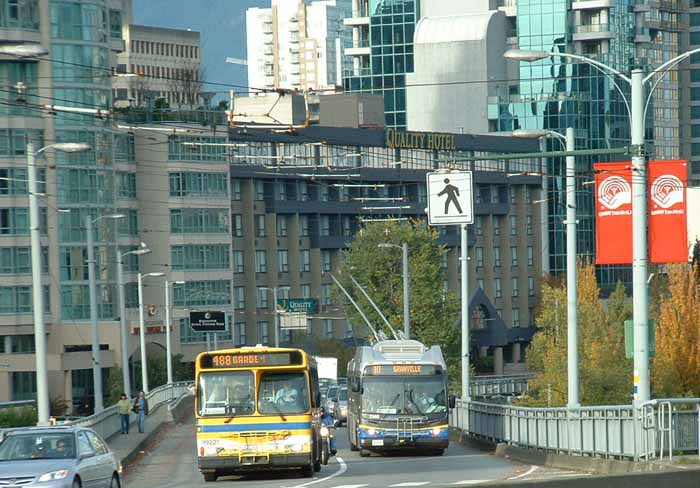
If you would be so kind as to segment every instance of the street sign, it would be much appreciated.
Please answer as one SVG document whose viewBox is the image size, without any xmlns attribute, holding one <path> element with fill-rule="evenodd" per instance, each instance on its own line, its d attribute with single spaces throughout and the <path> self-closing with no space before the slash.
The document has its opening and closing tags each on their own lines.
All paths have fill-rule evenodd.
<svg viewBox="0 0 700 488">
<path fill-rule="evenodd" d="M 221 311 L 190 311 L 190 325 L 193 330 L 197 332 L 221 332 L 226 330 L 226 324 L 225 313 Z"/>
<path fill-rule="evenodd" d="M 624 320 L 625 346 L 626 357 L 631 360 L 634 356 L 634 341 L 633 320 Z M 653 320 L 649 320 L 648 333 L 648 339 L 649 357 L 651 358 L 655 357 L 655 325 Z"/>
<path fill-rule="evenodd" d="M 280 312 L 280 328 L 283 330 L 308 330 L 308 318 L 306 313 L 302 312 Z"/>
<path fill-rule="evenodd" d="M 293 312 L 316 313 L 318 312 L 318 300 L 311 298 L 295 298 L 291 299 L 278 299 L 278 308 L 279 308 L 287 312 Z"/>
<path fill-rule="evenodd" d="M 465 172 L 436 172 L 427 174 L 428 200 L 428 217 L 430 225 L 440 225 L 473 224 L 473 185 L 472 174 L 469 170 Z"/>
</svg>

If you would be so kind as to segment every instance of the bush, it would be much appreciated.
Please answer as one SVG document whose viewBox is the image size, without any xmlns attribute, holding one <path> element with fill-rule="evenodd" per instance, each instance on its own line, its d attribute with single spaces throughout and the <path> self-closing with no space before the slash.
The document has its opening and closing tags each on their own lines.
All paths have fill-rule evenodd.
<svg viewBox="0 0 700 488">
<path fill-rule="evenodd" d="M 9 408 L 0 410 L 0 428 L 7 428 L 33 426 L 36 425 L 38 418 L 36 409 L 33 407 L 21 407 L 17 408 Z"/>
</svg>

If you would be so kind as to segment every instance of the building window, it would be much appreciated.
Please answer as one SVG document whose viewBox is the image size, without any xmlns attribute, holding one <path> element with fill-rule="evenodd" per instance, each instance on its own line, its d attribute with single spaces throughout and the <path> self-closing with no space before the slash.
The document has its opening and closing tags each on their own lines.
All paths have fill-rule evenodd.
<svg viewBox="0 0 700 488">
<path fill-rule="evenodd" d="M 501 278 L 495 278 L 494 283 L 495 294 L 495 298 L 499 298 L 502 297 L 502 291 Z"/>
<path fill-rule="evenodd" d="M 534 264 L 534 251 L 532 246 L 528 246 L 527 251 L 527 258 L 528 266 L 533 266 Z"/>
<path fill-rule="evenodd" d="M 510 235 L 512 236 L 516 236 L 517 234 L 517 216 L 511 214 L 510 219 Z"/>
<path fill-rule="evenodd" d="M 0 27 L 7 28 L 14 28 L 34 30 L 39 30 L 39 0 L 8 0 L 0 3 Z"/>
<path fill-rule="evenodd" d="M 245 271 L 244 251 L 233 251 L 234 269 L 234 273 L 244 273 Z"/>
<path fill-rule="evenodd" d="M 326 237 L 330 236 L 330 217 L 327 215 L 324 215 L 320 216 L 320 236 L 322 237 Z"/>
<path fill-rule="evenodd" d="M 513 246 L 510 247 L 511 261 L 511 266 L 517 266 L 518 262 L 517 247 Z"/>
<path fill-rule="evenodd" d="M 520 318 L 519 309 L 512 309 L 512 326 L 515 327 L 520 327 Z"/>
<path fill-rule="evenodd" d="M 321 252 L 322 264 L 322 271 L 326 272 L 330 272 L 332 270 L 332 266 L 331 251 L 329 250 L 322 250 Z"/>
<path fill-rule="evenodd" d="M 501 258 L 500 247 L 495 247 L 493 248 L 494 260 L 494 267 L 500 267 L 501 265 Z"/>
<path fill-rule="evenodd" d="M 500 236 L 501 234 L 500 218 L 494 216 L 492 221 L 493 225 L 493 232 L 495 236 Z"/>
<path fill-rule="evenodd" d="M 302 250 L 300 253 L 300 271 L 303 272 L 309 272 L 310 270 L 310 250 Z"/>
<path fill-rule="evenodd" d="M 311 289 L 310 285 L 306 284 L 301 284 L 300 287 L 301 298 L 311 298 Z"/>
<path fill-rule="evenodd" d="M 278 250 L 278 272 L 285 273 L 289 271 L 288 256 L 288 250 Z"/>
<path fill-rule="evenodd" d="M 515 278 L 511 278 L 511 285 L 512 297 L 518 297 L 519 295 L 518 282 L 518 278 L 513 277 Z"/>
<path fill-rule="evenodd" d="M 288 223 L 287 216 L 278 214 L 276 219 L 277 233 L 277 237 L 287 237 L 288 233 L 288 226 L 287 228 Z"/>
<path fill-rule="evenodd" d="M 173 284 L 174 307 L 188 308 L 204 306 L 223 305 L 229 305 L 231 302 L 231 284 L 230 280 L 205 280 L 201 281 L 187 281 L 183 284 Z"/>
<path fill-rule="evenodd" d="M 237 322 L 233 325 L 235 330 L 234 334 L 235 346 L 240 347 L 247 345 L 246 330 L 246 322 Z"/>
<path fill-rule="evenodd" d="M 269 344 L 268 321 L 258 321 L 257 324 L 258 339 L 258 343 L 265 345 Z"/>
<path fill-rule="evenodd" d="M 27 334 L 25 335 L 19 335 L 11 336 L 10 342 L 11 344 L 11 348 L 10 352 L 14 354 L 29 354 L 35 352 L 34 334 Z"/>
<path fill-rule="evenodd" d="M 264 189 L 264 182 L 261 180 L 255 180 L 254 182 L 255 196 L 255 200 L 258 201 L 263 201 L 265 196 Z"/>
<path fill-rule="evenodd" d="M 181 208 L 183 209 L 170 209 L 170 216 L 171 232 L 175 234 L 228 234 L 229 230 L 228 219 L 228 209 L 223 209 Z"/>
<path fill-rule="evenodd" d="M 267 273 L 267 267 L 266 250 L 256 250 L 255 255 L 255 265 L 256 273 Z"/>
<path fill-rule="evenodd" d="M 476 262 L 476 267 L 483 267 L 484 263 L 483 254 L 483 248 L 481 247 L 477 247 L 475 248 Z"/>
<path fill-rule="evenodd" d="M 528 277 L 528 295 L 532 297 L 533 296 L 535 296 L 535 282 L 534 277 Z"/>
<path fill-rule="evenodd" d="M 482 278 L 478 278 L 476 281 L 477 290 L 478 289 L 480 289 L 485 290 L 484 281 Z"/>
<path fill-rule="evenodd" d="M 532 221 L 532 217 L 531 215 L 527 215 L 526 217 L 527 227 L 527 235 L 532 235 L 533 231 Z"/>
<path fill-rule="evenodd" d="M 257 287 L 256 292 L 256 308 L 261 309 L 267 309 L 269 305 L 268 302 L 268 291 L 267 287 Z"/>
<path fill-rule="evenodd" d="M 309 201 L 309 197 L 308 186 L 307 182 L 303 181 L 299 183 L 300 199 L 302 201 Z"/>
<path fill-rule="evenodd" d="M 475 222 L 475 233 L 478 237 L 483 235 L 483 217 L 481 216 L 477 216 Z"/>
<path fill-rule="evenodd" d="M 118 172 L 118 194 L 120 198 L 128 199 L 132 199 L 136 198 L 136 177 L 135 173 L 123 172 Z"/>
<path fill-rule="evenodd" d="M 515 187 L 511 185 L 510 187 L 509 185 L 509 196 L 511 206 L 516 204 L 516 194 Z"/>
<path fill-rule="evenodd" d="M 325 338 L 333 338 L 334 334 L 333 320 L 331 319 L 324 319 L 323 322 L 323 334 Z"/>
<path fill-rule="evenodd" d="M 25 372 L 11 372 L 12 390 L 11 397 L 12 401 L 35 400 L 36 398 L 36 372 L 30 371 Z"/>
<path fill-rule="evenodd" d="M 31 273 L 31 251 L 30 247 L 2 247 L 0 250 L 0 274 L 27 274 Z M 42 247 L 42 272 L 48 273 L 48 247 Z"/>
<path fill-rule="evenodd" d="M 321 287 L 321 304 L 325 306 L 328 306 L 332 304 L 331 288 L 331 284 L 323 284 Z"/>
<path fill-rule="evenodd" d="M 234 287 L 234 308 L 240 310 L 245 309 L 245 287 Z"/>
<path fill-rule="evenodd" d="M 306 215 L 300 215 L 299 218 L 300 233 L 300 237 L 308 237 L 309 235 L 309 217 Z"/>
<path fill-rule="evenodd" d="M 242 198 L 241 190 L 242 184 L 241 186 L 241 181 L 237 179 L 233 179 L 231 183 L 232 187 L 231 189 L 232 195 L 232 200 L 236 201 L 240 201 Z"/>
<path fill-rule="evenodd" d="M 255 215 L 256 231 L 256 237 L 266 237 L 266 226 L 265 215 L 260 214 L 262 215 Z"/>
<path fill-rule="evenodd" d="M 110 34 L 111 38 L 118 39 L 122 39 L 122 22 L 121 11 L 117 10 L 113 10 L 109 9 Z"/>
<path fill-rule="evenodd" d="M 234 237 L 243 237 L 243 228 L 242 215 L 238 214 L 234 214 L 233 216 L 234 232 Z"/>
<path fill-rule="evenodd" d="M 196 144 L 199 143 L 227 143 L 226 138 L 204 136 L 176 135 L 172 135 L 168 137 L 168 157 L 169 161 L 191 161 L 214 162 L 226 162 L 227 158 L 227 148 L 223 145 Z M 186 145 L 182 142 L 194 143 L 191 145 Z M 155 70 L 150 71 L 155 72 Z"/>
<path fill-rule="evenodd" d="M 226 270 L 230 269 L 230 246 L 226 244 L 219 244 L 215 245 L 176 245 L 171 247 L 171 265 L 173 270 L 185 270 L 189 271 L 208 270 Z"/>
<path fill-rule="evenodd" d="M 525 187 L 526 203 L 528 204 L 532 204 L 533 201 L 532 196 L 532 191 L 529 187 Z"/>
<path fill-rule="evenodd" d="M 227 184 L 228 174 L 224 173 L 186 172 L 173 172 L 169 174 L 169 193 L 171 197 L 194 197 L 198 198 L 221 197 L 228 197 L 228 188 Z M 234 189 L 237 182 L 238 184 L 238 200 L 240 200 L 240 180 L 234 180 Z M 234 199 L 236 199 L 234 191 Z"/>
</svg>

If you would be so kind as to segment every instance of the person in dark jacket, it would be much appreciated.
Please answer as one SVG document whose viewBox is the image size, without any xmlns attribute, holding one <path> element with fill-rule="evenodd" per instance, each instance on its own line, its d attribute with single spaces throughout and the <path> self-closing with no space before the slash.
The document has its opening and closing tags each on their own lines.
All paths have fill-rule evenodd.
<svg viewBox="0 0 700 488">
<path fill-rule="evenodd" d="M 329 429 L 329 433 L 330 433 L 335 424 L 335 420 L 330 414 L 326 412 L 324 407 L 320 407 L 321 420 L 321 424 Z M 331 455 L 335 456 L 337 452 L 335 435 L 330 438 L 330 445 Z"/>
<path fill-rule="evenodd" d="M 140 433 L 144 433 L 145 429 L 145 418 L 149 413 L 149 408 L 147 399 L 146 399 L 144 391 L 140 391 L 137 398 L 134 403 L 133 410 L 138 416 L 138 427 Z"/>
</svg>

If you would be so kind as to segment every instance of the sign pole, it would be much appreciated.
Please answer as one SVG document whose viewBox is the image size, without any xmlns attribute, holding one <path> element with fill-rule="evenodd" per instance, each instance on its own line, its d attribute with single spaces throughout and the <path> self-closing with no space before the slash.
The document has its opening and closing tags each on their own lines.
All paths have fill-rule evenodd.
<svg viewBox="0 0 700 488">
<path fill-rule="evenodd" d="M 215 332 L 211 335 L 213 335 L 213 339 L 214 349 L 217 350 L 218 350 L 218 333 Z"/>
<path fill-rule="evenodd" d="M 467 223 L 461 226 L 461 326 L 462 372 L 462 393 L 461 397 L 463 401 L 470 401 L 470 381 L 469 377 L 470 373 L 469 342 L 469 316 L 468 277 Z"/>
<path fill-rule="evenodd" d="M 207 351 L 211 351 L 212 350 L 211 345 L 211 333 L 207 332 L 209 333 L 206 333 L 206 337 Z"/>
</svg>

